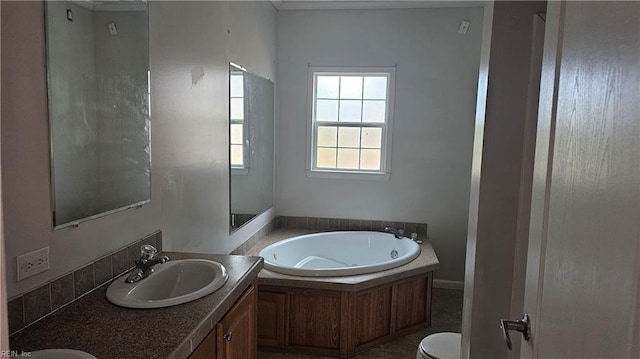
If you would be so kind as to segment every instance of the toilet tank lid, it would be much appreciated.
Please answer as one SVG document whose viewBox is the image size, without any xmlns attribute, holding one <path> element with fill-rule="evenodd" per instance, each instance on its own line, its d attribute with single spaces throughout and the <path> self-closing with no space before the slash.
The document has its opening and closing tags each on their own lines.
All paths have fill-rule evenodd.
<svg viewBox="0 0 640 359">
<path fill-rule="evenodd" d="M 461 350 L 461 333 L 445 332 L 441 333 L 436 333 L 429 335 L 422 340 L 420 344 L 420 350 L 431 357 L 437 359 L 459 359 Z"/>
</svg>

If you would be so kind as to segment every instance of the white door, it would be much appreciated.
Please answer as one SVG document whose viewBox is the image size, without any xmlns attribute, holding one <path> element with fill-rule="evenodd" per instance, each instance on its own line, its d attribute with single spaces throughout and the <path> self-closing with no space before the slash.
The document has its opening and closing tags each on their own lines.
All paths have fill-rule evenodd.
<svg viewBox="0 0 640 359">
<path fill-rule="evenodd" d="M 531 315 L 531 340 L 521 342 L 521 358 L 640 358 L 640 2 L 550 2 L 547 17 L 538 124 L 526 282 L 524 311 Z M 511 331 L 512 338 L 521 334 Z"/>
</svg>

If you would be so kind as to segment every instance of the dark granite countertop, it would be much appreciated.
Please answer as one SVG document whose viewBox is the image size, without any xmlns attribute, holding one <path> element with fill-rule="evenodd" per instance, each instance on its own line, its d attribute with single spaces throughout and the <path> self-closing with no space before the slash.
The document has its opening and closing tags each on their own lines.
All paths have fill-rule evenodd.
<svg viewBox="0 0 640 359">
<path fill-rule="evenodd" d="M 263 259 L 258 257 L 165 252 L 173 260 L 195 258 L 209 259 L 224 264 L 230 276 L 224 286 L 216 292 L 197 300 L 176 306 L 154 309 L 131 309 L 115 306 L 106 299 L 106 290 L 110 282 L 102 286 L 10 337 L 11 350 L 26 351 L 54 348 L 64 348 L 81 350 L 89 353 L 100 359 L 108 358 L 118 359 L 187 358 L 213 327 L 219 321 L 256 277 L 263 266 Z"/>
<path fill-rule="evenodd" d="M 264 269 L 259 274 L 258 281 L 259 285 L 295 287 L 345 291 L 357 291 L 369 288 L 437 270 L 440 264 L 431 244 L 427 239 L 420 245 L 421 253 L 416 259 L 402 266 L 373 273 L 348 276 L 318 277 L 302 277 L 283 274 Z M 247 254 L 257 256 L 262 249 L 271 244 L 285 239 L 305 234 L 323 232 L 327 231 L 303 229 L 276 229 L 265 237 L 259 240 L 256 245 L 249 250 Z"/>
</svg>

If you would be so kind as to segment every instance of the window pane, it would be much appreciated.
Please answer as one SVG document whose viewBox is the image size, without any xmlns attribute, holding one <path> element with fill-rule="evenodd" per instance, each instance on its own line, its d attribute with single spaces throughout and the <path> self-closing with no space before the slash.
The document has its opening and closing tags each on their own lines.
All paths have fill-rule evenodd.
<svg viewBox="0 0 640 359">
<path fill-rule="evenodd" d="M 338 121 L 338 100 L 317 100 L 316 105 L 316 121 Z"/>
<path fill-rule="evenodd" d="M 360 76 L 340 76 L 340 99 L 362 99 L 362 92 L 363 78 Z"/>
<path fill-rule="evenodd" d="M 340 127 L 338 133 L 338 146 L 341 147 L 356 147 L 356 148 L 360 146 L 360 127 Z"/>
<path fill-rule="evenodd" d="M 336 68 L 335 72 L 313 72 L 312 126 L 314 130 L 313 149 L 313 169 L 325 170 L 331 172 L 343 170 L 361 171 L 384 171 L 382 154 L 386 147 L 386 124 L 389 120 L 388 106 L 393 95 L 389 90 L 392 84 L 393 74 L 382 71 L 367 72 L 367 70 L 357 71 Z M 242 133 L 239 129 L 234 135 L 234 140 L 241 137 Z"/>
<path fill-rule="evenodd" d="M 231 124 L 230 133 L 230 143 L 233 144 L 243 144 L 243 125 L 241 124 Z"/>
<path fill-rule="evenodd" d="M 317 76 L 317 88 L 316 97 L 319 98 L 337 99 L 339 94 L 339 76 Z"/>
<path fill-rule="evenodd" d="M 243 155 L 243 146 L 241 145 L 231 145 L 230 149 L 231 157 L 231 165 L 234 166 L 241 166 L 244 164 Z"/>
<path fill-rule="evenodd" d="M 364 170 L 380 170 L 381 165 L 380 160 L 381 150 L 363 149 L 361 152 L 361 159 L 360 168 Z"/>
<path fill-rule="evenodd" d="M 359 149 L 348 149 L 338 148 L 338 168 L 347 169 L 359 169 Z"/>
<path fill-rule="evenodd" d="M 243 84 L 243 75 L 241 74 L 233 74 L 231 75 L 230 84 L 230 96 L 233 97 L 244 97 Z"/>
<path fill-rule="evenodd" d="M 385 100 L 387 92 L 387 77 L 382 76 L 378 77 L 368 77 L 370 76 L 364 78 L 364 92 L 363 97 L 366 99 L 378 99 Z"/>
<path fill-rule="evenodd" d="M 381 149 L 382 133 L 382 128 L 363 128 L 362 131 L 361 147 L 366 148 L 374 148 Z"/>
<path fill-rule="evenodd" d="M 318 168 L 336 168 L 336 148 L 317 148 L 317 155 L 316 160 Z"/>
<path fill-rule="evenodd" d="M 244 100 L 241 98 L 232 98 L 230 101 L 230 118 L 233 120 L 239 120 L 244 119 Z"/>
<path fill-rule="evenodd" d="M 386 101 L 363 101 L 363 122 L 384 123 L 385 119 Z"/>
<path fill-rule="evenodd" d="M 337 127 L 323 126 L 319 126 L 317 132 L 317 145 L 320 146 L 337 147 Z"/>
<path fill-rule="evenodd" d="M 361 122 L 361 110 L 362 102 L 359 100 L 340 100 L 340 113 L 339 122 Z"/>
</svg>

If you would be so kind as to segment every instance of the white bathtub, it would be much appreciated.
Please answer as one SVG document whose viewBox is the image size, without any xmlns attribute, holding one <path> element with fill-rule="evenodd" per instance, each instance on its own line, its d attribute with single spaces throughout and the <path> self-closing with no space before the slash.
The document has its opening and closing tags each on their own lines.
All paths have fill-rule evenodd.
<svg viewBox="0 0 640 359">
<path fill-rule="evenodd" d="M 339 232 L 325 232 L 298 236 L 274 243 L 266 247 L 258 254 L 264 258 L 266 269 L 285 274 L 301 276 L 343 276 L 370 273 L 398 267 L 415 259 L 420 253 L 420 246 L 409 238 L 397 239 L 392 234 L 380 232 L 354 231 L 341 231 Z"/>
</svg>

